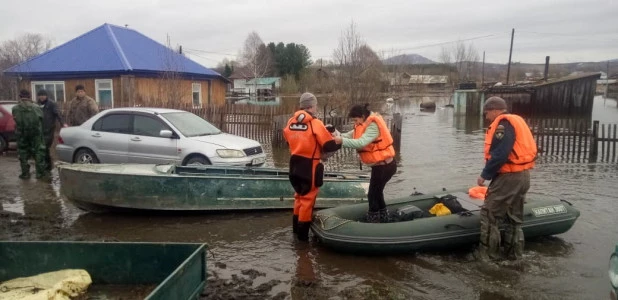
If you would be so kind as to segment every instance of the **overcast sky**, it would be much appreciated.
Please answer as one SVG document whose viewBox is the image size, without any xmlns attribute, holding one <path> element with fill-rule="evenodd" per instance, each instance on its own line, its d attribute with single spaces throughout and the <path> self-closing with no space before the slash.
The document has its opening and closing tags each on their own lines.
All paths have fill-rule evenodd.
<svg viewBox="0 0 618 300">
<path fill-rule="evenodd" d="M 44 34 L 52 38 L 56 46 L 105 23 L 130 27 L 162 43 L 170 36 L 173 45 L 182 45 L 189 57 L 206 66 L 213 67 L 225 57 L 234 59 L 249 32 L 256 31 L 265 42 L 301 43 L 308 47 L 314 60 L 319 58 L 330 59 L 342 30 L 354 21 L 362 37 L 374 50 L 397 54 L 416 53 L 437 61 L 442 46 L 460 39 L 472 42 L 482 58 L 482 52 L 486 50 L 486 62 L 507 63 L 511 30 L 515 27 L 515 39 L 512 61 L 517 62 L 543 63 L 546 55 L 551 56 L 551 62 L 601 61 L 618 58 L 618 0 L 520 0 L 516 1 L 410 0 L 385 1 L 347 0 L 270 0 L 262 1 L 240 0 L 218 1 L 194 0 L 162 1 L 122 0 L 87 1 L 0 0 L 0 42 L 28 32 Z"/>
</svg>

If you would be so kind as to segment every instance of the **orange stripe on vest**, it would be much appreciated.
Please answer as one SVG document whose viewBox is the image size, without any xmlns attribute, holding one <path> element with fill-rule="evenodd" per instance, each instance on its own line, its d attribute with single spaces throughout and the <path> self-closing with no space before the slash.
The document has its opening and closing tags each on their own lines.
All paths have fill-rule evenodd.
<svg viewBox="0 0 618 300">
<path fill-rule="evenodd" d="M 484 153 L 486 161 L 491 158 L 490 151 L 491 143 L 496 130 L 501 120 L 505 119 L 513 126 L 515 133 L 515 141 L 511 152 L 508 157 L 508 161 L 502 166 L 498 173 L 505 173 L 520 172 L 525 170 L 532 169 L 535 165 L 535 161 L 537 153 L 537 147 L 531 132 L 527 124 L 524 119 L 517 115 L 511 114 L 502 114 L 493 121 L 486 132 L 484 149 Z"/>
</svg>

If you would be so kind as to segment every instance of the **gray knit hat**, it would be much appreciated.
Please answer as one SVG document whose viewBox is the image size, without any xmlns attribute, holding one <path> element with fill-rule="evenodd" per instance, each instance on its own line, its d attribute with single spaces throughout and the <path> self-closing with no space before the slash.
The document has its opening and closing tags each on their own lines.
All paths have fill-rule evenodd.
<svg viewBox="0 0 618 300">
<path fill-rule="evenodd" d="M 483 110 L 485 111 L 492 110 L 505 110 L 507 109 L 507 105 L 504 99 L 494 96 L 489 98 L 485 102 Z"/>
<path fill-rule="evenodd" d="M 316 106 L 317 106 L 317 98 L 311 93 L 305 93 L 301 95 L 299 103 L 301 109 L 310 108 Z"/>
</svg>

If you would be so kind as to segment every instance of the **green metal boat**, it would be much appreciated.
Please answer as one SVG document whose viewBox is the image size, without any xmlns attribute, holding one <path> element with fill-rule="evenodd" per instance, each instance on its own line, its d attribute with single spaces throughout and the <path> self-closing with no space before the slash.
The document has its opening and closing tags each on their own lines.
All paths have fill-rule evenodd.
<svg viewBox="0 0 618 300">
<path fill-rule="evenodd" d="M 96 291 L 107 290 L 113 292 L 121 287 L 146 287 L 145 299 L 197 299 L 204 289 L 206 282 L 206 245 L 189 243 L 118 243 L 96 242 L 38 242 L 0 241 L 0 282 L 64 269 L 85 269 L 92 279 L 92 283 L 86 295 L 88 299 L 110 299 L 116 297 L 108 297 L 103 293 L 100 298 L 93 295 Z M 136 294 L 120 297 L 126 299 L 137 299 Z M 33 293 L 38 292 L 33 288 Z"/>
<path fill-rule="evenodd" d="M 375 254 L 398 253 L 422 250 L 436 250 L 478 243 L 480 235 L 480 208 L 483 204 L 482 200 L 471 198 L 464 192 L 454 192 L 449 195 L 455 196 L 463 208 L 463 212 L 442 216 L 432 216 L 428 211 L 445 194 L 411 196 L 386 202 L 393 217 L 406 213 L 413 212 L 416 217 L 407 221 L 384 223 L 362 223 L 367 211 L 367 205 L 348 205 L 318 211 L 314 213 L 314 219 L 311 227 L 319 242 L 325 246 L 343 252 Z M 581 214 L 568 201 L 549 199 L 545 196 L 529 194 L 525 203 L 523 231 L 527 238 L 560 234 L 569 230 Z"/>
<path fill-rule="evenodd" d="M 289 182 L 287 171 L 268 168 L 219 167 L 207 166 L 189 166 L 134 164 L 68 164 L 59 166 L 62 193 L 79 207 L 86 210 L 98 212 L 113 210 L 201 211 L 234 210 L 283 209 L 292 209 L 294 191 Z M 326 173 L 315 207 L 320 208 L 334 207 L 340 205 L 366 202 L 366 196 L 369 184 L 369 176 L 341 173 Z"/>
</svg>

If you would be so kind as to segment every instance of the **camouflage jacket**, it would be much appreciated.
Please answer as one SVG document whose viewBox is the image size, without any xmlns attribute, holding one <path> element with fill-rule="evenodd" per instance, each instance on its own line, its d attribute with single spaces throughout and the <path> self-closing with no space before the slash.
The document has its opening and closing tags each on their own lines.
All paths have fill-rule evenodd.
<svg viewBox="0 0 618 300">
<path fill-rule="evenodd" d="M 67 122 L 69 126 L 78 126 L 80 125 L 99 112 L 97 104 L 95 100 L 87 96 L 82 99 L 76 97 L 71 100 L 69 104 L 69 108 L 66 117 Z"/>
<path fill-rule="evenodd" d="M 13 107 L 12 112 L 13 117 L 16 125 L 15 128 L 15 133 L 18 138 L 21 137 L 33 136 L 42 135 L 42 131 L 43 113 L 39 106 L 34 104 L 31 100 L 26 100 L 22 99 L 18 104 Z"/>
</svg>

